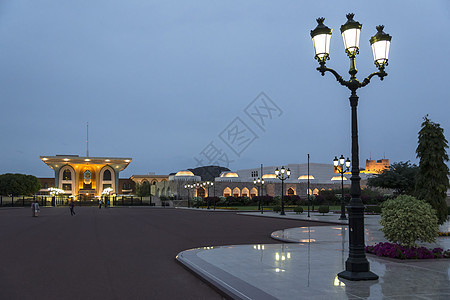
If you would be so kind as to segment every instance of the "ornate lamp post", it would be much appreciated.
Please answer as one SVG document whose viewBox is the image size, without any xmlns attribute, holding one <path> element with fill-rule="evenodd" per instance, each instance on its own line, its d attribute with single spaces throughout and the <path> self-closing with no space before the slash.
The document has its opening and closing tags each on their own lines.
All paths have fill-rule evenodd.
<svg viewBox="0 0 450 300">
<path fill-rule="evenodd" d="M 371 74 L 361 82 L 356 78 L 357 70 L 355 64 L 356 55 L 359 54 L 359 41 L 362 25 L 358 22 L 353 20 L 354 14 L 347 14 L 347 22 L 340 29 L 343 39 L 346 52 L 350 60 L 350 80 L 346 81 L 334 70 L 325 66 L 327 60 L 329 60 L 329 47 L 331 38 L 332 30 L 323 24 L 324 18 L 317 18 L 318 25 L 311 33 L 315 50 L 315 57 L 319 63 L 318 71 L 324 76 L 325 72 L 331 72 L 340 84 L 348 88 L 351 92 L 350 100 L 351 110 L 352 136 L 352 159 L 353 163 L 351 181 L 351 199 L 348 207 L 349 215 L 349 257 L 346 262 L 346 270 L 338 274 L 339 277 L 350 280 L 374 280 L 379 279 L 377 275 L 370 271 L 369 263 L 365 255 L 364 248 L 364 206 L 360 198 L 361 192 L 360 186 L 359 165 L 359 154 L 357 120 L 357 111 L 358 97 L 356 94 L 357 89 L 366 86 L 370 81 L 372 77 L 377 76 L 382 80 L 387 74 L 384 67 L 388 65 L 388 58 L 391 36 L 383 32 L 384 26 L 376 26 L 377 33 L 369 40 L 373 51 L 374 62 L 379 71 Z"/>
<path fill-rule="evenodd" d="M 193 187 L 195 186 L 191 184 L 187 184 L 183 187 L 188 190 L 188 208 L 190 208 L 190 197 L 191 189 L 195 188 Z"/>
<path fill-rule="evenodd" d="M 351 162 L 350 161 L 348 157 L 346 161 L 345 159 L 343 155 L 338 159 L 335 155 L 333 162 L 335 170 L 341 174 L 341 192 L 342 190 L 341 197 L 341 215 L 339 219 L 340 220 L 347 220 L 345 213 L 344 191 L 344 187 L 343 183 L 344 179 L 344 173 L 349 171 Z"/>
<path fill-rule="evenodd" d="M 279 180 L 280 179 L 282 183 L 282 189 L 281 187 L 282 192 L 281 205 L 281 210 L 280 215 L 285 215 L 284 206 L 284 181 L 290 177 L 291 170 L 288 168 L 287 171 L 283 165 L 279 171 L 276 167 L 275 174 Z"/>
<path fill-rule="evenodd" d="M 214 185 L 214 183 L 210 181 L 205 181 L 207 182 L 203 182 L 203 186 L 206 186 L 207 188 L 207 195 L 208 199 L 207 204 L 207 209 L 210 209 L 210 199 L 209 188 Z M 215 208 L 215 201 L 214 203 L 214 210 Z"/>
<path fill-rule="evenodd" d="M 261 196 L 262 198 L 261 188 L 264 184 L 264 179 L 258 177 L 256 180 L 256 177 L 253 181 L 254 185 L 258 187 L 258 206 L 258 210 L 261 210 L 262 215 L 263 213 L 263 209 L 261 203 Z"/>
</svg>

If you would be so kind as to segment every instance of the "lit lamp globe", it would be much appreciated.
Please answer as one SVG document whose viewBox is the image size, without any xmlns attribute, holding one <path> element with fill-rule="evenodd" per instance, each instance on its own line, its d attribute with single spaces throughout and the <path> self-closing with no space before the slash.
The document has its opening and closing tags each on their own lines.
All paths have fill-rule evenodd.
<svg viewBox="0 0 450 300">
<path fill-rule="evenodd" d="M 325 18 L 318 18 L 316 20 L 318 24 L 316 28 L 310 32 L 313 41 L 315 52 L 315 57 L 319 62 L 325 62 L 325 60 L 329 59 L 330 39 L 331 41 L 332 30 L 323 24 Z"/>
<path fill-rule="evenodd" d="M 347 169 L 349 169 L 351 164 L 351 162 L 348 157 L 346 161 L 345 160 L 345 165 Z"/>
<path fill-rule="evenodd" d="M 276 176 L 278 176 L 280 172 L 278 168 L 276 168 L 275 173 Z"/>
<path fill-rule="evenodd" d="M 349 56 L 354 55 L 359 53 L 359 48 L 360 34 L 362 26 L 363 25 L 353 19 L 354 15 L 353 13 L 346 14 L 347 22 L 343 25 L 342 25 L 340 29 L 343 39 L 345 51 Z"/>
<path fill-rule="evenodd" d="M 374 62 L 377 67 L 382 71 L 387 64 L 388 66 L 388 59 L 390 47 L 391 37 L 390 35 L 383 32 L 384 26 L 382 25 L 376 26 L 377 32 L 370 40 L 370 42 L 373 52 Z"/>
<path fill-rule="evenodd" d="M 339 161 L 337 157 L 335 156 L 334 160 L 333 158 L 333 163 L 334 167 L 337 167 L 339 163 Z"/>
<path fill-rule="evenodd" d="M 341 155 L 341 157 L 339 159 L 339 165 L 344 166 L 345 162 L 345 159 L 343 155 Z"/>
</svg>

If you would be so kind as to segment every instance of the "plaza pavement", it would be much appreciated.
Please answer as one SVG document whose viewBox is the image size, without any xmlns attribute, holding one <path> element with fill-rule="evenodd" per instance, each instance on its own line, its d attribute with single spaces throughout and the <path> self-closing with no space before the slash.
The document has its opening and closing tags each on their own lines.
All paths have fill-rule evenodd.
<svg viewBox="0 0 450 300">
<path fill-rule="evenodd" d="M 151 207 L 118 207 L 99 210 L 97 207 L 75 207 L 76 215 L 70 216 L 69 207 L 44 208 L 36 219 L 31 216 L 31 208 L 0 208 L 0 299 L 169 299 L 222 299 L 221 294 L 178 263 L 174 257 L 183 250 L 201 247 L 213 247 L 225 245 L 263 244 L 268 246 L 281 243 L 269 237 L 271 233 L 281 229 L 297 227 L 327 225 L 323 223 L 312 223 L 299 220 L 285 220 L 273 218 L 263 218 L 238 215 L 234 212 L 184 210 L 180 209 Z"/>
<path fill-rule="evenodd" d="M 348 256 L 348 237 L 346 221 L 338 220 L 339 214 L 325 214 L 311 213 L 309 218 L 306 213 L 298 214 L 287 212 L 285 217 L 272 212 L 244 212 L 239 214 L 253 217 L 310 220 L 318 222 L 330 222 L 330 226 L 322 227 L 304 227 L 288 228 L 272 232 L 271 237 L 287 243 L 279 244 L 256 244 L 200 248 L 182 251 L 177 257 L 179 261 L 231 297 L 238 299 L 450 299 L 450 259 L 424 260 L 414 260 L 404 261 L 367 255 L 372 271 L 378 275 L 379 279 L 375 281 L 356 281 L 340 280 L 336 275 L 345 269 L 345 261 Z M 365 237 L 367 245 L 385 241 L 379 225 L 380 216 L 370 215 L 365 217 Z M 429 247 L 450 248 L 450 237 L 441 237 L 433 244 L 425 244 Z M 448 231 L 450 222 L 441 228 Z"/>
</svg>

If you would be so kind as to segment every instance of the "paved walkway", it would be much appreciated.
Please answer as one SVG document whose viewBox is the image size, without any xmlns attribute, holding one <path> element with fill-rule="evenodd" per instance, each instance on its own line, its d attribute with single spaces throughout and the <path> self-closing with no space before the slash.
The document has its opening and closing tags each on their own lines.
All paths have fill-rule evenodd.
<svg viewBox="0 0 450 300">
<path fill-rule="evenodd" d="M 251 216 L 322 221 L 334 222 L 326 227 L 300 227 L 272 232 L 272 237 L 290 243 L 286 244 L 256 244 L 207 248 L 199 248 L 181 252 L 177 257 L 179 261 L 230 296 L 237 299 L 450 299 L 450 259 L 403 261 L 367 255 L 371 268 L 380 278 L 376 281 L 356 282 L 339 279 L 336 274 L 345 269 L 345 261 L 348 256 L 348 241 L 347 226 L 343 226 L 344 221 L 338 220 L 339 215 L 331 214 L 324 216 L 315 213 L 308 218 L 305 213 L 298 215 L 289 212 L 285 217 L 271 212 L 258 213 L 245 213 L 240 214 Z M 380 229 L 379 216 L 365 216 L 367 244 L 373 244 L 379 241 L 385 241 Z M 450 237 L 440 237 L 436 244 L 428 246 L 440 246 L 446 249 L 450 248 Z"/>
<path fill-rule="evenodd" d="M 194 275 L 175 260 L 175 256 L 181 251 L 201 246 L 209 246 L 252 244 L 270 244 L 279 243 L 270 237 L 270 233 L 279 229 L 302 226 L 307 226 L 312 223 L 296 220 L 286 220 L 240 216 L 233 212 L 206 212 L 154 207 L 119 207 L 113 208 L 75 207 L 76 215 L 71 217 L 67 206 L 55 208 L 42 208 L 39 218 L 32 218 L 30 208 L 0 209 L 0 299 L 70 299 L 221 299 L 222 297 L 217 291 Z"/>
</svg>

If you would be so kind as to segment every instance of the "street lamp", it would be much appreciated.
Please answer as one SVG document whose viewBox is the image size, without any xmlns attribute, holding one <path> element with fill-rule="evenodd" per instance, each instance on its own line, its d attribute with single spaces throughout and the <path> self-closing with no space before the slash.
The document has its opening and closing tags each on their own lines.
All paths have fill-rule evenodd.
<svg viewBox="0 0 450 300">
<path fill-rule="evenodd" d="M 203 186 L 206 186 L 207 188 L 208 201 L 207 202 L 207 209 L 210 209 L 210 199 L 209 188 L 214 185 L 214 183 L 210 181 L 205 181 L 207 182 L 203 182 Z M 215 200 L 214 202 L 214 211 L 215 209 Z"/>
<path fill-rule="evenodd" d="M 341 215 L 339 219 L 340 220 L 347 220 L 346 214 L 345 213 L 344 192 L 344 187 L 343 183 L 344 179 L 344 173 L 349 171 L 351 162 L 350 161 L 348 157 L 346 161 L 343 155 L 338 159 L 335 155 L 333 162 L 335 170 L 341 174 L 341 192 L 342 190 L 341 199 Z"/>
<path fill-rule="evenodd" d="M 357 89 L 366 86 L 370 81 L 372 77 L 377 76 L 382 80 L 387 74 L 384 67 L 388 65 L 388 58 L 391 36 L 383 32 L 384 26 L 376 26 L 377 32 L 370 40 L 374 58 L 374 62 L 379 71 L 371 74 L 361 82 L 356 78 L 357 70 L 355 64 L 355 60 L 356 56 L 359 52 L 359 39 L 362 26 L 359 22 L 353 20 L 354 14 L 347 14 L 347 22 L 341 26 L 341 32 L 344 42 L 345 50 L 350 60 L 350 80 L 346 81 L 334 70 L 325 66 L 327 60 L 329 60 L 329 47 L 331 38 L 332 30 L 323 24 L 325 18 L 317 18 L 318 25 L 311 33 L 315 50 L 315 58 L 319 63 L 318 71 L 324 76 L 327 71 L 333 74 L 338 82 L 342 85 L 346 87 L 351 91 L 350 102 L 351 108 L 352 140 L 352 161 L 353 161 L 351 181 L 351 199 L 347 208 L 349 212 L 349 257 L 346 262 L 346 270 L 338 274 L 339 277 L 350 280 L 374 280 L 379 279 L 377 275 L 370 271 L 369 263 L 365 255 L 364 230 L 364 205 L 361 200 L 361 194 L 359 170 L 359 154 L 357 120 L 357 111 L 358 97 L 356 94 Z"/>
<path fill-rule="evenodd" d="M 280 215 L 285 215 L 284 206 L 284 181 L 290 177 L 291 172 L 289 168 L 288 167 L 287 171 L 283 165 L 279 171 L 276 167 L 275 174 L 279 180 L 280 179 L 282 183 L 282 187 L 281 188 L 282 192 L 281 205 L 281 210 Z"/>
<path fill-rule="evenodd" d="M 256 177 L 253 181 L 254 185 L 258 187 L 258 210 L 261 210 L 262 215 L 263 213 L 263 209 L 261 203 L 261 196 L 262 198 L 261 188 L 264 184 L 264 179 L 258 177 L 256 180 Z"/>
<path fill-rule="evenodd" d="M 188 208 L 190 208 L 190 197 L 191 189 L 195 188 L 193 187 L 195 186 L 191 184 L 187 184 L 183 187 L 188 190 Z"/>
</svg>

